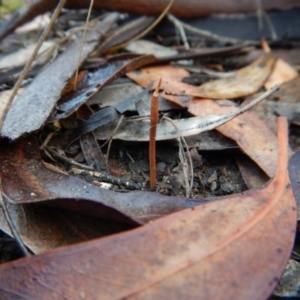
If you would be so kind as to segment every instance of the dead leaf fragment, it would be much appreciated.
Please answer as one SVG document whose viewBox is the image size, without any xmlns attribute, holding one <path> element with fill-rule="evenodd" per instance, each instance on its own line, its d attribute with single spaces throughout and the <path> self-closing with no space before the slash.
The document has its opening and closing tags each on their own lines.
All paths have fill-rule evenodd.
<svg viewBox="0 0 300 300">
<path fill-rule="evenodd" d="M 146 40 L 140 39 L 129 43 L 125 48 L 127 51 L 139 54 L 150 54 L 154 55 L 158 58 L 166 57 L 170 56 L 174 56 L 178 54 L 178 51 L 170 48 L 168 47 L 162 46 L 158 44 Z"/>
<path fill-rule="evenodd" d="M 266 299 L 276 286 L 290 255 L 294 239 L 296 224 L 296 209 L 287 170 L 288 151 L 287 132 L 287 121 L 282 117 L 279 122 L 279 161 L 276 176 L 265 188 L 234 196 L 224 201 L 212 203 L 172 214 L 129 232 L 98 240 L 47 252 L 43 254 L 0 265 L 0 291 L 6 298 L 21 294 L 25 297 L 31 298 L 37 295 L 41 298 L 55 297 L 73 299 L 87 298 L 116 299 L 229 299 Z"/>
<path fill-rule="evenodd" d="M 269 179 L 267 175 L 256 165 L 254 161 L 252 161 L 249 157 L 245 156 L 239 156 L 236 158 L 236 162 L 238 166 L 244 181 L 248 188 L 249 189 L 262 187 L 268 180 Z"/>
<path fill-rule="evenodd" d="M 287 116 L 288 120 L 296 124 L 300 124 L 300 104 L 299 106 L 300 98 L 300 78 L 299 76 L 294 79 L 282 84 L 279 91 L 278 91 L 271 97 L 276 100 L 274 107 L 276 115 Z"/>
<path fill-rule="evenodd" d="M 163 91 L 162 96 L 167 99 L 171 100 L 175 97 L 177 103 L 180 105 L 187 102 L 191 97 L 190 95 L 195 91 L 196 87 L 185 83 L 181 82 L 183 78 L 189 76 L 189 72 L 181 68 L 177 68 L 168 64 L 163 66 L 155 66 L 151 67 L 143 68 L 137 71 L 129 72 L 125 75 L 134 81 L 145 88 L 152 82 L 153 86 L 157 86 L 159 78 L 163 78 L 161 88 Z"/>
<path fill-rule="evenodd" d="M 293 79 L 294 79 L 299 76 L 295 69 L 290 65 L 288 63 L 281 59 L 277 59 L 276 63 L 275 63 L 273 71 L 267 81 L 264 85 L 266 89 L 269 89 L 275 85 L 280 85 Z"/>
<path fill-rule="evenodd" d="M 274 58 L 269 54 L 265 54 L 260 57 L 249 65 L 237 71 L 234 76 L 205 83 L 198 88 L 192 95 L 196 97 L 208 98 L 215 99 L 232 99 L 250 95 L 258 91 L 263 85 L 271 73 L 275 62 Z"/>
<path fill-rule="evenodd" d="M 274 176 L 276 170 L 277 144 L 276 136 L 261 119 L 251 112 L 245 112 L 244 114 L 237 117 L 225 124 L 217 128 L 217 130 L 226 136 L 236 141 L 237 143 L 246 154 L 259 165 L 262 170 L 270 177 Z M 199 101 L 196 99 L 189 102 L 188 111 L 193 114 L 201 116 L 213 113 L 223 113 L 232 111 L 235 107 L 233 101 L 223 100 L 216 101 L 208 100 L 203 100 Z"/>
</svg>

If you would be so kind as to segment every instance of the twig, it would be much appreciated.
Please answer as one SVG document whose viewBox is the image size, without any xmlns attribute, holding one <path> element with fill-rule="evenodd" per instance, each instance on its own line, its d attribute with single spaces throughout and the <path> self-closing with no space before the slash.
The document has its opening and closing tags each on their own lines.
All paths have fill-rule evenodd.
<svg viewBox="0 0 300 300">
<path fill-rule="evenodd" d="M 181 36 L 181 38 L 186 50 L 189 50 L 190 48 L 184 29 L 182 25 L 182 23 L 178 22 L 178 20 L 174 18 L 173 17 L 171 14 L 168 14 L 167 16 L 170 21 L 173 22 L 174 26 L 177 28 L 178 28 L 180 36 Z"/>
<path fill-rule="evenodd" d="M 257 16 L 258 24 L 259 31 L 261 32 L 263 28 L 263 18 L 264 18 L 266 22 L 269 29 L 271 35 L 271 39 L 274 41 L 278 39 L 277 34 L 275 29 L 270 18 L 267 13 L 263 10 L 261 0 L 256 0 L 257 12 L 256 11 Z"/>
<path fill-rule="evenodd" d="M 149 148 L 149 152 L 150 174 L 150 188 L 156 185 L 156 132 L 158 120 L 158 105 L 159 107 L 158 98 L 158 94 L 161 83 L 161 79 L 160 79 L 155 91 L 154 91 L 151 104 L 150 126 L 150 131 Z"/>
<path fill-rule="evenodd" d="M 73 160 L 66 157 L 51 149 L 50 147 L 46 146 L 45 149 L 47 151 L 52 155 L 58 159 L 71 165 L 73 165 L 83 169 L 90 170 L 94 170 L 94 167 L 89 166 L 81 164 Z"/>
<path fill-rule="evenodd" d="M 5 218 L 13 236 L 17 242 L 24 255 L 25 256 L 29 257 L 30 255 L 30 254 L 23 242 L 17 230 L 16 229 L 10 216 L 10 214 L 7 208 L 7 204 L 6 201 L 8 197 L 3 193 L 1 178 L 0 179 L 0 204 L 2 207 L 2 208 Z"/>
<path fill-rule="evenodd" d="M 263 12 L 263 16 L 269 28 L 269 30 L 271 35 L 271 39 L 274 41 L 276 41 L 278 38 L 275 28 L 268 14 L 264 11 Z"/>
<path fill-rule="evenodd" d="M 169 4 L 167 6 L 164 10 L 159 16 L 148 28 L 138 35 L 132 39 L 126 42 L 119 45 L 113 47 L 112 50 L 114 50 L 125 47 L 125 46 L 131 42 L 135 41 L 141 38 L 151 31 L 165 16 L 169 11 L 175 0 L 170 0 Z"/>
<path fill-rule="evenodd" d="M 88 25 L 88 24 L 92 10 L 94 2 L 94 0 L 91 0 L 87 16 L 86 21 L 84 28 L 84 29 L 80 46 L 80 49 L 78 57 L 77 65 L 74 82 L 74 91 L 76 91 L 77 80 L 78 76 L 79 69 L 82 53 L 82 52 L 84 41 L 85 38 Z"/>
<path fill-rule="evenodd" d="M 263 25 L 262 20 L 263 12 L 261 0 L 256 0 L 256 9 L 257 7 L 256 11 L 258 26 L 259 31 L 262 31 Z"/>
<path fill-rule="evenodd" d="M 126 151 L 125 152 L 126 154 L 129 158 L 132 163 L 136 163 L 135 162 L 131 155 Z"/>
<path fill-rule="evenodd" d="M 111 136 L 108 141 L 108 146 L 106 158 L 106 165 L 108 165 L 109 154 L 110 152 L 111 146 L 113 139 L 113 137 L 116 133 L 123 121 L 124 117 L 124 115 L 122 115 L 118 121 L 118 122 L 112 134 L 111 135 Z"/>
<path fill-rule="evenodd" d="M 43 150 L 45 148 L 52 138 L 54 133 L 52 132 L 50 133 L 49 133 L 43 142 L 40 147 L 40 150 Z"/>
<path fill-rule="evenodd" d="M 170 14 L 169 13 L 169 18 L 174 22 L 176 21 L 180 23 L 184 29 L 193 33 L 203 36 L 212 40 L 219 41 L 219 42 L 235 44 L 252 45 L 256 45 L 259 43 L 255 41 L 246 41 L 238 39 L 233 38 L 223 37 L 208 31 L 196 28 L 185 23 L 178 19 L 174 16 Z"/>
<path fill-rule="evenodd" d="M 5 106 L 2 119 L 0 119 L 0 133 L 1 133 L 3 125 L 4 122 L 8 111 L 14 98 L 16 95 L 21 85 L 23 80 L 26 76 L 29 71 L 32 64 L 42 44 L 43 43 L 52 27 L 60 12 L 66 2 L 66 0 L 60 0 L 60 1 L 55 10 L 49 23 L 43 32 L 34 50 L 26 64 L 15 85 L 11 95 L 10 96 L 8 101 Z"/>
<path fill-rule="evenodd" d="M 248 104 L 240 108 L 240 112 L 239 110 L 234 116 L 237 116 L 243 113 L 249 109 L 253 107 L 259 103 L 263 100 L 268 97 L 273 93 L 279 89 L 279 85 L 274 85 L 273 87 L 268 90 L 252 101 Z"/>
<path fill-rule="evenodd" d="M 74 175 L 76 175 L 87 176 L 87 175 L 92 177 L 99 181 L 107 182 L 112 184 L 117 185 L 123 186 L 130 190 L 140 190 L 144 188 L 144 184 L 142 183 L 137 183 L 130 181 L 117 177 L 102 173 L 102 172 L 89 171 L 83 170 L 73 167 L 71 170 Z"/>
<path fill-rule="evenodd" d="M 200 65 L 187 65 L 179 62 L 177 63 L 173 63 L 173 65 L 182 67 L 183 68 L 194 73 L 201 73 L 209 75 L 214 77 L 221 78 L 226 78 L 234 76 L 236 73 L 236 71 L 231 71 L 225 72 L 215 71 L 204 66 Z"/>
</svg>

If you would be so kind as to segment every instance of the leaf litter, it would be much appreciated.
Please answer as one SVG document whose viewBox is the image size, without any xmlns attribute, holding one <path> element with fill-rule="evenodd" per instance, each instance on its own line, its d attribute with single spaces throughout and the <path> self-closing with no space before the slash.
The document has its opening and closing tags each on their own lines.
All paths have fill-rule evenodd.
<svg viewBox="0 0 300 300">
<path fill-rule="evenodd" d="M 79 50 L 80 40 L 79 40 L 72 43 L 68 49 L 36 78 L 32 84 L 26 89 L 18 101 L 14 101 L 7 114 L 1 131 L 1 135 L 13 139 L 18 137 L 25 133 L 31 132 L 40 128 L 45 123 L 61 94 L 67 80 L 69 80 L 74 73 L 77 67 L 77 60 L 74 58 L 79 56 Z M 89 33 L 86 37 L 86 43 L 81 56 L 82 61 L 91 53 L 98 44 L 102 35 L 110 29 L 117 17 L 116 13 L 108 16 L 105 20 L 97 24 L 102 33 L 94 32 Z M 19 126 L 18 119 L 22 119 L 22 126 Z M 56 75 L 60 69 L 59 76 Z M 61 66 L 65 66 L 62 70 Z M 35 114 L 31 114 L 34 110 Z"/>
<path fill-rule="evenodd" d="M 193 92 L 192 96 L 198 97 L 214 99 L 232 99 L 241 97 L 249 95 L 254 93 L 258 91 L 269 76 L 271 74 L 275 61 L 270 54 L 265 54 L 259 58 L 251 64 L 237 71 L 233 76 L 209 82 L 202 85 Z"/>
<path fill-rule="evenodd" d="M 158 59 L 154 56 L 135 56 L 141 63 L 127 62 L 124 54 L 111 58 L 108 49 L 122 39 L 128 41 L 131 31 L 137 23 L 132 22 L 127 26 L 114 28 L 112 37 L 104 36 L 105 42 L 81 66 L 81 77 L 76 79 L 77 91 L 73 91 L 75 64 L 51 98 L 51 105 L 30 129 L 23 128 L 24 118 L 12 121 L 19 127 L 13 139 L 33 130 L 39 131 L 12 143 L 1 140 L 1 158 L 3 162 L 0 169 L 4 193 L 18 229 L 26 245 L 34 252 L 52 251 L 29 259 L 40 261 L 49 254 L 55 263 L 51 266 L 64 282 L 71 265 L 81 270 L 88 260 L 93 266 L 88 270 L 96 279 L 100 276 L 111 283 L 101 288 L 104 298 L 129 297 L 166 297 L 172 294 L 174 298 L 199 295 L 199 289 L 205 298 L 217 297 L 223 299 L 235 297 L 265 299 L 276 285 L 289 255 L 294 235 L 295 211 L 286 169 L 282 161 L 287 161 L 286 123 L 280 118 L 279 135 L 279 155 L 286 154 L 280 159 L 275 178 L 263 189 L 246 192 L 246 185 L 259 188 L 268 177 L 247 171 L 259 167 L 270 177 L 274 176 L 277 163 L 277 139 L 264 122 L 251 112 L 234 117 L 254 104 L 249 97 L 262 100 L 257 93 L 263 85 L 268 87 L 288 81 L 297 75 L 291 66 L 274 59 L 273 54 L 265 54 L 248 66 L 228 74 L 222 80 L 213 80 L 217 75 L 210 67 L 221 70 L 223 65 L 205 65 L 199 69 L 206 74 L 203 80 L 211 80 L 199 87 L 187 84 L 190 73 L 179 67 L 175 68 L 165 64 L 173 60 L 198 58 L 203 61 L 221 53 L 242 54 L 242 47 L 206 50 L 197 54 L 179 48 L 169 56 Z M 208 136 L 198 133 L 215 127 L 224 121 L 228 122 L 216 129 L 234 140 L 258 165 L 244 164 L 235 152 L 226 165 L 216 167 L 208 154 L 197 146 L 197 140 L 191 139 L 186 145 L 183 138 L 192 134 L 205 140 Z M 149 130 L 148 116 L 150 92 L 161 76 L 164 83 L 159 92 L 165 101 L 171 101 L 177 105 L 176 109 L 161 113 L 158 125 L 161 129 L 162 138 L 157 137 L 157 183 L 154 189 L 149 189 L 149 167 L 146 153 Z M 108 99 L 105 105 L 102 87 L 112 87 L 116 78 L 131 70 L 129 76 L 144 87 L 123 102 L 125 93 L 119 93 L 113 105 Z M 67 297 L 73 297 L 77 280 L 83 280 L 86 284 L 81 294 L 96 297 L 100 294 L 91 281 L 72 271 L 68 281 L 70 290 L 61 284 L 56 292 Z M 97 72 L 102 73 L 106 65 L 112 65 L 111 71 L 102 82 L 98 77 L 90 84 L 87 79 Z M 138 280 L 132 280 L 127 271 L 133 256 L 132 246 L 136 248 L 139 265 L 134 264 L 133 273 Z M 92 242 L 85 241 L 132 228 L 142 226 L 132 231 Z M 229 267 L 232 271 L 222 286 L 218 279 Z M 233 98 L 239 103 L 246 98 L 246 104 L 239 106 L 228 100 L 214 100 L 210 98 Z M 43 217 L 48 211 L 63 217 L 59 220 Z M 74 244 L 81 241 L 86 242 L 60 250 L 50 250 L 57 246 Z M 278 219 L 281 224 L 272 239 L 268 239 Z M 245 181 L 233 179 L 238 166 Z M 1 229 L 11 234 L 1 213 Z M 109 259 L 101 254 L 100 260 L 91 257 L 97 252 L 111 254 Z M 116 279 L 120 282 L 126 280 L 126 288 L 115 288 Z M 210 276 L 210 286 L 203 282 L 202 272 Z M 122 252 L 127 258 L 126 263 L 116 264 Z M 105 267 L 107 274 L 100 274 L 96 268 L 97 264 Z M 59 229 L 65 221 L 74 232 Z M 92 231 L 80 230 L 79 222 L 91 227 Z M 249 280 L 260 277 L 254 282 L 255 288 L 249 290 Z M 77 250 L 86 253 L 82 259 L 75 258 Z M 111 228 L 97 233 L 97 225 Z M 56 278 L 42 278 L 53 286 Z M 68 261 L 61 261 L 61 253 L 67 253 Z M 183 194 L 185 189 L 190 198 L 174 197 Z M 143 123 L 131 115 L 137 114 L 144 118 Z M 95 137 L 106 142 L 102 146 L 98 145 Z M 52 227 L 48 235 L 43 237 L 43 231 Z M 108 126 L 112 129 L 106 136 L 104 128 Z M 235 196 L 214 197 L 241 192 Z M 78 212 L 87 216 L 79 221 Z M 277 252 L 270 259 L 270 248 Z M 247 254 L 241 249 L 249 243 Z M 40 267 L 32 263 L 33 273 Z M 135 131 L 128 132 L 130 121 Z M 148 64 L 157 64 L 144 69 L 139 68 Z M 208 91 L 215 85 L 219 86 L 218 90 Z M 211 259 L 218 264 L 211 269 Z M 46 297 L 47 290 L 37 291 Z M 44 227 L 37 229 L 42 218 Z M 185 156 L 190 157 L 192 165 L 185 160 Z M 131 189 L 142 189 L 143 191 L 127 192 Z M 114 227 L 113 220 L 123 225 Z M 122 139 L 136 141 L 125 144 Z M 80 101 L 76 101 L 77 94 L 82 94 Z M 69 109 L 64 109 L 62 105 L 71 104 Z M 66 219 L 67 210 L 73 217 Z M 247 261 L 255 262 L 249 268 Z M 166 128 L 167 119 L 172 127 Z M 144 25 L 150 20 L 140 20 Z M 100 223 L 106 218 L 110 223 Z M 233 149 L 229 142 L 226 149 Z M 194 172 L 194 180 L 188 181 Z M 164 268 L 156 268 L 162 262 Z M 105 248 L 115 249 L 110 253 Z M 227 85 L 233 82 L 231 90 Z M 20 264 L 27 264 L 25 258 Z M 111 244 L 120 246 L 111 248 Z M 144 242 L 149 238 L 150 244 Z"/>
<path fill-rule="evenodd" d="M 247 113 L 235 118 L 231 121 L 217 128 L 224 135 L 237 141 L 242 149 L 270 176 L 274 176 L 275 171 L 277 153 L 276 155 L 277 142 L 275 134 L 255 115 L 248 111 Z M 205 116 L 215 114 L 222 114 L 234 110 L 235 104 L 227 100 L 225 102 L 219 101 L 219 102 L 208 99 L 201 99 L 190 96 L 196 87 L 180 82 L 180 79 L 187 76 L 188 72 L 181 68 L 176 68 L 169 66 L 163 69 L 156 67 L 149 67 L 141 70 L 142 72 L 141 76 L 136 72 L 131 72 L 126 75 L 143 86 L 148 84 L 160 76 L 169 79 L 161 83 L 164 90 L 162 94 L 165 98 L 170 100 L 184 107 L 187 107 L 190 113 L 197 116 Z M 262 146 L 268 139 L 268 148 Z M 249 128 L 249 132 L 245 133 L 243 127 Z M 256 150 L 252 149 L 253 146 Z"/>
<path fill-rule="evenodd" d="M 175 299 L 200 297 L 208 299 L 218 298 L 229 299 L 236 297 L 240 299 L 265 299 L 275 287 L 288 259 L 293 243 L 296 224 L 296 209 L 287 170 L 288 153 L 287 130 L 287 121 L 283 117 L 279 121 L 279 158 L 276 176 L 265 188 L 244 193 L 223 201 L 204 205 L 167 216 L 133 231 L 98 240 L 47 252 L 37 256 L 1 265 L 1 290 L 5 296 L 21 293 L 28 298 L 38 294 L 43 297 L 47 297 L 54 293 L 60 297 L 73 298 L 78 294 L 78 281 L 85 283 L 80 285 L 80 293 L 90 298 L 98 297 L 100 292 L 102 299 L 131 298 L 160 298 L 171 297 Z M 270 239 L 268 235 L 275 225 L 278 233 Z M 43 282 L 49 287 L 45 290 L 39 282 Z M 231 270 L 225 278 L 223 273 L 229 269 Z M 14 281 L 18 281 L 18 285 L 10 286 Z M 260 243 L 265 239 L 269 240 L 267 244 Z M 47 272 L 41 271 L 41 264 L 43 269 L 47 267 Z M 58 285 L 58 280 L 65 283 Z M 30 289 L 26 288 L 30 281 Z"/>
<path fill-rule="evenodd" d="M 206 115 L 202 117 L 192 117 L 185 119 L 173 120 L 174 124 L 180 129 L 180 135 L 185 137 L 186 136 L 196 135 L 202 132 L 216 128 L 243 113 L 267 97 L 279 87 L 276 87 L 271 89 L 261 96 L 250 103 L 246 106 L 237 109 L 231 113 L 220 115 Z M 137 119 L 133 118 L 133 119 L 124 120 L 117 132 L 112 138 L 130 141 L 149 141 L 149 129 L 150 125 L 149 118 Z M 174 130 L 174 126 L 166 121 L 162 120 L 157 126 L 156 141 L 173 139 L 177 137 L 177 133 Z M 108 128 L 98 126 L 100 127 L 94 132 L 97 138 L 105 140 L 109 138 L 112 134 L 112 130 L 116 124 L 111 125 L 107 126 Z"/>
</svg>

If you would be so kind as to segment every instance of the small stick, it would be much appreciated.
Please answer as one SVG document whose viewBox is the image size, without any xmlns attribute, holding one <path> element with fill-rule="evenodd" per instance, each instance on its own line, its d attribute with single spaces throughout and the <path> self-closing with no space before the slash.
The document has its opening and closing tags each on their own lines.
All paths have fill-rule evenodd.
<svg viewBox="0 0 300 300">
<path fill-rule="evenodd" d="M 269 29 L 271 35 L 271 39 L 272 41 L 276 41 L 278 38 L 276 31 L 271 19 L 270 18 L 268 14 L 264 11 L 263 12 L 263 16 Z"/>
<path fill-rule="evenodd" d="M 130 190 L 141 190 L 145 187 L 143 183 L 137 183 L 130 181 L 126 180 L 126 179 L 113 176 L 100 172 L 92 171 L 88 171 L 76 168 L 77 167 L 72 167 L 71 172 L 75 175 L 79 175 L 86 176 L 88 175 L 94 178 L 99 182 L 99 180 L 105 182 L 110 183 L 116 185 L 123 186 Z"/>
<path fill-rule="evenodd" d="M 78 77 L 79 70 L 82 53 L 83 45 L 84 45 L 84 41 L 86 34 L 87 29 L 89 20 L 91 15 L 92 10 L 94 2 L 94 0 L 91 0 L 86 20 L 82 37 L 82 40 L 80 45 L 80 49 L 78 57 L 76 73 L 75 74 L 74 87 L 74 91 L 76 91 L 76 89 Z"/>
<path fill-rule="evenodd" d="M 146 29 L 135 37 L 130 40 L 119 45 L 114 46 L 112 49 L 113 50 L 123 48 L 130 43 L 139 39 L 143 37 L 147 34 L 164 18 L 171 8 L 175 0 L 170 0 L 169 4 L 166 7 L 163 11 L 153 23 Z M 107 41 L 104 42 L 106 43 L 100 47 L 104 48 L 105 44 L 109 42 L 110 42 L 110 40 L 109 38 Z"/>
<path fill-rule="evenodd" d="M 76 166 L 82 169 L 89 170 L 94 170 L 94 167 L 81 164 L 71 159 L 70 159 L 51 149 L 50 147 L 46 146 L 45 149 L 47 151 L 56 158 L 59 159 L 59 160 L 69 164 L 72 165 Z"/>
<path fill-rule="evenodd" d="M 115 128 L 108 141 L 108 145 L 106 159 L 106 166 L 108 166 L 109 155 L 110 153 L 111 145 L 113 141 L 113 137 L 116 133 L 121 125 L 124 119 L 124 115 L 122 115 L 118 121 L 118 122 Z"/>
<path fill-rule="evenodd" d="M 195 27 L 189 25 L 176 18 L 174 15 L 170 14 L 169 13 L 168 17 L 170 21 L 179 23 L 185 30 L 202 36 L 210 39 L 216 41 L 226 43 L 238 44 L 249 45 L 256 45 L 259 44 L 255 41 L 246 41 L 234 38 L 224 37 L 218 35 L 206 30 L 199 29 Z"/>
<path fill-rule="evenodd" d="M 150 187 L 152 187 L 156 185 L 156 132 L 158 120 L 158 94 L 161 83 L 161 79 L 160 79 L 155 91 L 154 91 L 151 104 L 150 128 L 150 132 L 149 151 L 150 173 Z"/>
<path fill-rule="evenodd" d="M 178 29 L 180 36 L 186 50 L 189 50 L 190 48 L 186 35 L 184 29 L 182 25 L 182 23 L 178 22 L 178 20 L 174 18 L 172 18 L 172 15 L 168 14 L 167 16 L 170 21 L 173 22 L 174 26 Z"/>
<path fill-rule="evenodd" d="M 258 28 L 260 32 L 261 33 L 263 26 L 262 18 L 263 12 L 261 0 L 256 0 L 256 12 L 257 16 Z"/>
</svg>

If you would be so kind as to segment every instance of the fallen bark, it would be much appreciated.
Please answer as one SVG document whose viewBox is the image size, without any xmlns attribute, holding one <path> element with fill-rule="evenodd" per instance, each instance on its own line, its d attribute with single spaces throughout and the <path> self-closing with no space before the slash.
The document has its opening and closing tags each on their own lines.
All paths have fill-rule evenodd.
<svg viewBox="0 0 300 300">
<path fill-rule="evenodd" d="M 209 1 L 203 0 L 176 0 L 171 9 L 170 12 L 179 17 L 191 18 L 206 15 L 222 13 L 247 13 L 259 10 L 255 1 L 242 0 L 238 2 L 234 0 L 228 0 L 224 1 L 218 0 L 213 0 Z M 148 0 L 144 1 L 136 0 L 94 0 L 93 9 L 107 9 L 139 14 L 156 15 L 160 14 L 169 3 L 169 0 Z M 36 0 L 30 6 L 23 8 L 7 21 L 3 22 L 0 26 L 0 40 L 19 26 L 29 21 L 38 15 L 54 9 L 59 1 L 57 0 Z M 263 10 L 278 9 L 285 9 L 300 5 L 299 0 L 277 0 L 271 1 L 265 0 L 261 0 L 261 7 Z M 65 7 L 75 9 L 88 8 L 90 4 L 90 0 L 68 0 Z"/>
</svg>

